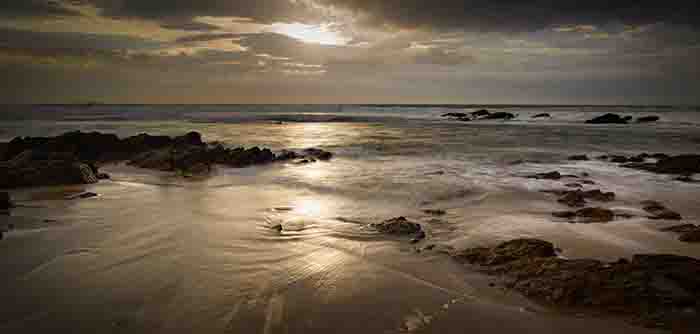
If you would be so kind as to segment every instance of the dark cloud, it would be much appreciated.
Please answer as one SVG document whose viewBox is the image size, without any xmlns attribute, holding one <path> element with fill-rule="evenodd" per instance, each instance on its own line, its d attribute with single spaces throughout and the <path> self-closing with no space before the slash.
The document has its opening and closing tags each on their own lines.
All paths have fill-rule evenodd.
<svg viewBox="0 0 700 334">
<path fill-rule="evenodd" d="M 0 3 L 0 16 L 10 17 L 13 16 L 74 16 L 81 14 L 63 6 L 62 2 L 47 0 L 2 0 Z"/>
<path fill-rule="evenodd" d="M 24 30 L 4 28 L 0 28 L 0 47 L 6 48 L 25 49 L 54 49 L 77 50 L 127 50 L 154 49 L 163 45 L 160 42 L 118 34 L 97 34 L 70 32 L 39 32 Z"/>
<path fill-rule="evenodd" d="M 694 0 L 619 0 L 615 1 L 603 0 L 569 1 L 534 0 L 447 0 L 435 1 L 413 0 L 316 0 L 321 3 L 347 9 L 365 17 L 365 21 L 373 25 L 384 25 L 388 24 L 412 28 L 426 27 L 466 29 L 478 31 L 513 31 L 532 30 L 557 24 L 584 23 L 597 23 L 615 21 L 633 24 L 642 23 L 651 23 L 660 21 L 672 23 L 697 25 L 697 18 L 700 14 L 698 1 Z"/>
<path fill-rule="evenodd" d="M 208 33 L 206 34 L 200 34 L 182 37 L 177 39 L 176 42 L 181 43 L 199 42 L 203 42 L 224 39 L 234 39 L 240 36 L 238 34 L 228 33 Z"/>
</svg>

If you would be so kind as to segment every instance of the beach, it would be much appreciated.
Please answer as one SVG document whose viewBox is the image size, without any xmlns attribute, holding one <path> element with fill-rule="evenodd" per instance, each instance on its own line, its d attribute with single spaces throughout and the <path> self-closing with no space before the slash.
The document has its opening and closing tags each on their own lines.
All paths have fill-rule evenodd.
<svg viewBox="0 0 700 334">
<path fill-rule="evenodd" d="M 333 153 L 333 159 L 308 163 L 281 162 L 236 168 L 217 166 L 210 173 L 191 177 L 116 163 L 99 166 L 110 178 L 94 184 L 9 189 L 16 206 L 8 215 L 0 215 L 0 225 L 13 225 L 0 242 L 0 301 L 0 329 L 9 332 L 40 333 L 57 330 L 78 333 L 303 333 L 371 333 L 558 332 L 644 333 L 664 330 L 636 325 L 615 316 L 601 316 L 547 306 L 502 285 L 500 279 L 453 260 L 447 252 L 475 247 L 489 247 L 517 238 L 538 238 L 555 244 L 560 258 L 613 261 L 639 254 L 668 254 L 700 258 L 700 244 L 678 241 L 678 235 L 659 230 L 682 223 L 697 224 L 700 220 L 700 184 L 675 180 L 675 175 L 654 173 L 595 158 L 602 155 L 695 154 L 700 140 L 700 118 L 693 108 L 678 107 L 506 106 L 494 108 L 518 115 L 512 120 L 478 120 L 463 122 L 441 116 L 449 112 L 471 112 L 478 108 L 384 106 L 120 106 L 38 106 L 29 111 L 44 116 L 13 117 L 0 123 L 0 142 L 8 142 L 17 136 L 55 136 L 68 131 L 97 131 L 125 137 L 141 133 L 176 136 L 196 130 L 207 143 L 216 142 L 228 147 L 262 147 L 274 152 L 319 148 Z M 570 223 L 552 216 L 553 212 L 572 210 L 547 191 L 562 189 L 585 178 L 594 184 L 581 184 L 582 189 L 615 193 L 614 200 L 591 204 L 629 215 L 601 224 Z M 426 237 L 411 244 L 411 238 L 382 234 L 369 225 L 401 216 L 421 225 Z M 586 120 L 610 112 L 638 117 L 659 115 L 658 123 L 585 124 Z M 640 203 L 647 200 L 657 201 L 683 216 L 681 221 L 650 218 Z M 539 179 L 528 176 L 554 171 L 577 178 Z M 87 191 L 98 195 L 89 199 L 66 199 L 71 195 Z M 547 119 L 531 117 L 544 112 L 551 114 Z M 587 155 L 587 160 L 569 159 L 573 155 Z"/>
</svg>

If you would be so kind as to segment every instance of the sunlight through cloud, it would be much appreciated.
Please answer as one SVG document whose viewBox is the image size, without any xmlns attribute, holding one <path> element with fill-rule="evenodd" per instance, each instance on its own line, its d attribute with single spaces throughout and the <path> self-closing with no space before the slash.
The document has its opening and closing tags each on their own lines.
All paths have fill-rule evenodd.
<svg viewBox="0 0 700 334">
<path fill-rule="evenodd" d="M 346 45 L 351 39 L 341 35 L 339 32 L 332 29 L 335 24 L 330 23 L 318 25 L 311 25 L 299 23 L 293 23 L 289 24 L 283 23 L 276 23 L 271 26 L 271 31 L 294 38 L 306 43 L 312 43 L 324 45 Z"/>
</svg>

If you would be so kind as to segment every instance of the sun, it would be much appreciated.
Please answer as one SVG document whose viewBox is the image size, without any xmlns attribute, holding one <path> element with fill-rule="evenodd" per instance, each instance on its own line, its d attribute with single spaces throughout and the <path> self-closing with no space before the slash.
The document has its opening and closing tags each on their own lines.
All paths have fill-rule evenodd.
<svg viewBox="0 0 700 334">
<path fill-rule="evenodd" d="M 326 45 L 345 45 L 350 39 L 341 35 L 339 32 L 332 29 L 334 25 L 333 23 L 329 23 L 318 25 L 311 25 L 299 23 L 292 23 L 288 24 L 282 23 L 277 23 L 272 25 L 272 31 L 281 34 L 294 38 L 306 43 L 312 43 Z"/>
</svg>

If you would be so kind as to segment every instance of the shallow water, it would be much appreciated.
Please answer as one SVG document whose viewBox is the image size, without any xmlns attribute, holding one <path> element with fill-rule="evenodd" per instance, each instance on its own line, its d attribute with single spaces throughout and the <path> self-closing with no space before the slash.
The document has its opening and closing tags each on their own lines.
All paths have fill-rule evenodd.
<svg viewBox="0 0 700 334">
<path fill-rule="evenodd" d="M 553 181 L 524 179 L 525 174 L 555 170 L 568 174 L 589 173 L 597 185 L 586 188 L 617 192 L 617 200 L 604 206 L 638 212 L 640 200 L 655 199 L 684 215 L 684 223 L 697 223 L 700 212 L 700 185 L 672 181 L 670 176 L 651 174 L 596 161 L 570 162 L 565 157 L 575 154 L 697 153 L 700 117 L 685 110 L 622 110 L 634 115 L 659 114 L 664 120 L 657 124 L 614 126 L 583 125 L 581 121 L 608 110 L 571 108 L 546 109 L 554 119 L 533 121 L 525 117 L 542 109 L 516 109 L 523 121 L 458 123 L 439 118 L 444 109 L 344 107 L 274 107 L 261 111 L 222 106 L 193 112 L 186 107 L 105 107 L 104 112 L 59 110 L 52 120 L 8 121 L 0 124 L 0 137 L 9 138 L 18 135 L 56 135 L 68 130 L 97 130 L 126 136 L 142 132 L 176 135 L 191 130 L 201 131 L 207 141 L 219 141 L 228 145 L 263 146 L 274 149 L 320 147 L 336 153 L 334 160 L 301 166 L 281 164 L 241 169 L 217 169 L 211 177 L 190 179 L 118 165 L 104 167 L 113 180 L 90 186 L 16 190 L 13 195 L 22 206 L 0 220 L 17 226 L 0 241 L 0 300 L 7 301 L 0 310 L 0 328 L 14 332 L 43 332 L 56 329 L 74 332 L 230 332 L 234 333 L 385 332 L 544 331 L 643 331 L 614 320 L 596 320 L 557 314 L 489 283 L 495 281 L 456 264 L 438 251 L 415 251 L 429 243 L 460 248 L 492 244 L 517 237 L 537 237 L 554 242 L 565 257 L 592 257 L 609 260 L 641 253 L 669 253 L 699 257 L 700 246 L 678 242 L 675 235 L 657 229 L 674 223 L 638 218 L 602 224 L 570 224 L 552 219 L 551 212 L 566 209 L 540 190 L 558 189 L 571 180 Z M 365 224 L 401 215 L 425 225 L 429 239 L 418 245 L 376 234 Z M 98 198 L 65 201 L 64 194 L 83 190 L 97 192 Z M 448 214 L 436 218 L 423 213 L 423 209 L 444 209 Z M 281 234 L 268 227 L 279 223 L 285 227 Z M 128 120 L 114 121 L 115 112 Z M 524 164 L 509 164 L 522 158 Z"/>
</svg>

